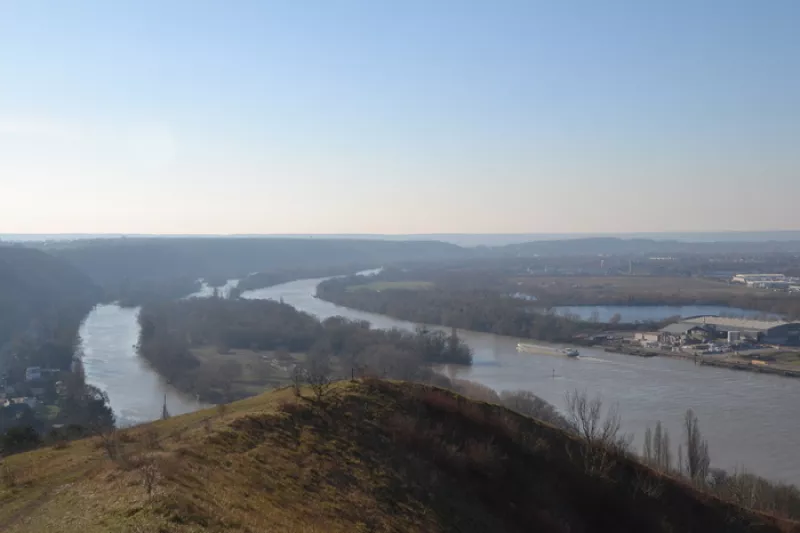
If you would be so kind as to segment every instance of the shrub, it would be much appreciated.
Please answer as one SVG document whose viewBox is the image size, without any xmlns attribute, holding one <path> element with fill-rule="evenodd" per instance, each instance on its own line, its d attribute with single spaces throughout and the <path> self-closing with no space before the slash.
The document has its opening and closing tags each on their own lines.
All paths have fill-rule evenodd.
<svg viewBox="0 0 800 533">
<path fill-rule="evenodd" d="M 469 463 L 479 471 L 490 476 L 494 476 L 500 473 L 503 469 L 503 458 L 497 448 L 491 440 L 487 441 L 479 441 L 471 439 L 466 442 L 464 449 L 464 453 Z"/>
</svg>

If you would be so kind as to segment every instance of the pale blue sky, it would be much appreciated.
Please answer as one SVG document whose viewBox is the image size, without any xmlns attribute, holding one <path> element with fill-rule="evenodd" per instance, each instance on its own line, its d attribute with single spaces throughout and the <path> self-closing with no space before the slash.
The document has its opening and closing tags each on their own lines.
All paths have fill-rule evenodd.
<svg viewBox="0 0 800 533">
<path fill-rule="evenodd" d="M 72 1 L 0 0 L 0 232 L 274 233 L 601 232 L 800 229 L 800 2 L 795 0 L 461 1 L 442 0 Z"/>
</svg>

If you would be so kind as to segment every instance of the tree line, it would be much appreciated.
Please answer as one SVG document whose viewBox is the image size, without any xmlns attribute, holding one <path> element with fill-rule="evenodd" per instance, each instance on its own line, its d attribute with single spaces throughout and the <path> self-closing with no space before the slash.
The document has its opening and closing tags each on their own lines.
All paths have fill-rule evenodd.
<svg viewBox="0 0 800 533">
<path fill-rule="evenodd" d="M 432 264 L 407 264 L 404 269 L 397 266 L 387 268 L 372 280 L 379 281 L 429 281 L 439 289 L 452 293 L 484 293 L 481 298 L 506 296 L 521 291 L 537 298 L 524 304 L 528 309 L 543 312 L 554 306 L 585 305 L 712 305 L 760 311 L 766 315 L 777 314 L 800 319 L 800 296 L 782 291 L 750 289 L 720 281 L 706 281 L 705 285 L 694 280 L 692 288 L 684 288 L 685 281 L 704 272 L 657 272 L 652 266 L 643 267 L 643 263 L 662 264 L 639 259 L 634 264 L 649 274 L 627 277 L 644 282 L 632 284 L 623 283 L 619 286 L 606 286 L 602 276 L 595 272 L 594 277 L 574 273 L 561 276 L 557 274 L 560 264 L 568 265 L 561 270 L 572 272 L 588 258 L 526 258 L 488 259 Z M 707 258 L 679 258 L 677 264 L 694 261 L 720 268 L 719 264 Z M 534 284 L 537 280 L 564 280 L 557 283 Z M 597 258 L 590 258 L 596 267 Z"/>
<path fill-rule="evenodd" d="M 140 331 L 138 351 L 154 368 L 175 386 L 202 396 L 215 386 L 215 382 L 231 378 L 236 360 L 235 350 L 277 354 L 278 363 L 294 364 L 292 354 L 303 354 L 306 362 L 312 363 L 338 373 L 335 377 L 349 377 L 353 375 L 375 375 L 407 380 L 417 380 L 430 375 L 434 364 L 472 364 L 472 351 L 455 334 L 421 328 L 415 332 L 372 329 L 368 322 L 333 317 L 322 321 L 287 304 L 269 300 L 226 299 L 214 297 L 210 298 L 159 302 L 143 306 L 139 315 Z M 232 370 L 207 376 L 211 369 L 203 369 L 204 361 L 195 352 L 201 348 L 211 348 L 229 361 L 224 368 Z"/>
<path fill-rule="evenodd" d="M 436 287 L 420 290 L 398 289 L 370 290 L 349 290 L 365 281 L 359 277 L 329 279 L 318 286 L 317 295 L 322 299 L 344 306 L 424 324 L 432 324 L 517 337 L 530 338 L 554 342 L 577 342 L 603 332 L 608 326 L 599 323 L 576 320 L 530 307 L 530 303 L 494 291 L 479 288 L 458 290 Z M 648 325 L 616 324 L 614 329 L 645 329 Z"/>
<path fill-rule="evenodd" d="M 619 457 L 637 455 L 642 462 L 665 476 L 687 479 L 694 487 L 745 507 L 793 519 L 800 518 L 800 492 L 795 485 L 773 482 L 742 469 L 731 473 L 721 469 L 712 467 L 709 445 L 700 428 L 699 420 L 693 410 L 689 409 L 684 414 L 680 438 L 674 441 L 668 431 L 659 420 L 653 428 L 647 428 L 639 454 L 631 447 L 632 436 L 621 432 L 621 418 L 615 407 L 606 408 L 599 397 L 591 398 L 584 392 L 572 391 L 566 395 L 566 420 L 569 425 L 567 429 L 581 437 L 585 444 L 580 458 L 589 472 L 603 476 L 612 468 Z M 661 485 L 651 480 L 641 489 L 655 496 L 660 495 Z"/>
</svg>

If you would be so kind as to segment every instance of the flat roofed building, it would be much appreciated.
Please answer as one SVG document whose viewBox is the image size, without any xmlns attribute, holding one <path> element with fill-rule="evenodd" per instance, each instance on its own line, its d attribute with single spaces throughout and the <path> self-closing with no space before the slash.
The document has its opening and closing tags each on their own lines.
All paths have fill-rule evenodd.
<svg viewBox="0 0 800 533">
<path fill-rule="evenodd" d="M 755 282 L 780 282 L 788 280 L 784 274 L 783 274 L 772 273 L 774 274 L 735 274 L 731 280 L 733 282 L 748 284 Z"/>
<path fill-rule="evenodd" d="M 682 322 L 678 322 L 665 326 L 659 330 L 659 342 L 672 343 L 679 341 L 682 343 L 687 342 L 704 340 L 714 334 L 711 327 L 700 324 Z"/>
<path fill-rule="evenodd" d="M 775 320 L 759 320 L 710 316 L 701 316 L 684 319 L 681 323 L 707 326 L 712 328 L 719 333 L 727 335 L 728 332 L 735 331 L 754 338 L 761 342 L 772 344 L 793 345 L 800 345 L 800 323 Z"/>
</svg>

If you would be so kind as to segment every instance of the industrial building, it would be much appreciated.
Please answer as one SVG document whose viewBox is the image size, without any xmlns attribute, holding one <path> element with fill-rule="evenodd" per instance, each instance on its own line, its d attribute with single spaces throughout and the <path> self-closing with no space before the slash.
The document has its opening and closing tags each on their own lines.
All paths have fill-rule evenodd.
<svg viewBox="0 0 800 533">
<path fill-rule="evenodd" d="M 774 282 L 783 282 L 787 281 L 787 277 L 783 274 L 737 274 L 732 277 L 731 281 L 735 283 L 740 283 L 748 285 L 757 283 Z"/>
<path fill-rule="evenodd" d="M 714 337 L 714 332 L 711 327 L 707 327 L 703 324 L 699 324 L 683 322 L 679 322 L 670 324 L 658 331 L 658 341 L 665 344 L 670 344 L 683 343 L 688 341 L 703 342 L 708 340 Z"/>
<path fill-rule="evenodd" d="M 792 277 L 788 277 L 783 274 L 736 274 L 731 278 L 731 282 L 742 284 L 752 288 L 779 290 L 790 290 L 791 286 L 797 283 L 797 279 Z"/>
<path fill-rule="evenodd" d="M 680 322 L 671 326 L 681 325 L 681 328 L 688 328 L 687 331 L 691 331 L 691 327 L 700 327 L 707 331 L 712 332 L 713 336 L 717 338 L 734 339 L 739 338 L 767 344 L 790 345 L 800 345 L 800 322 L 795 322 L 758 320 L 712 316 L 699 316 L 684 319 Z"/>
</svg>

